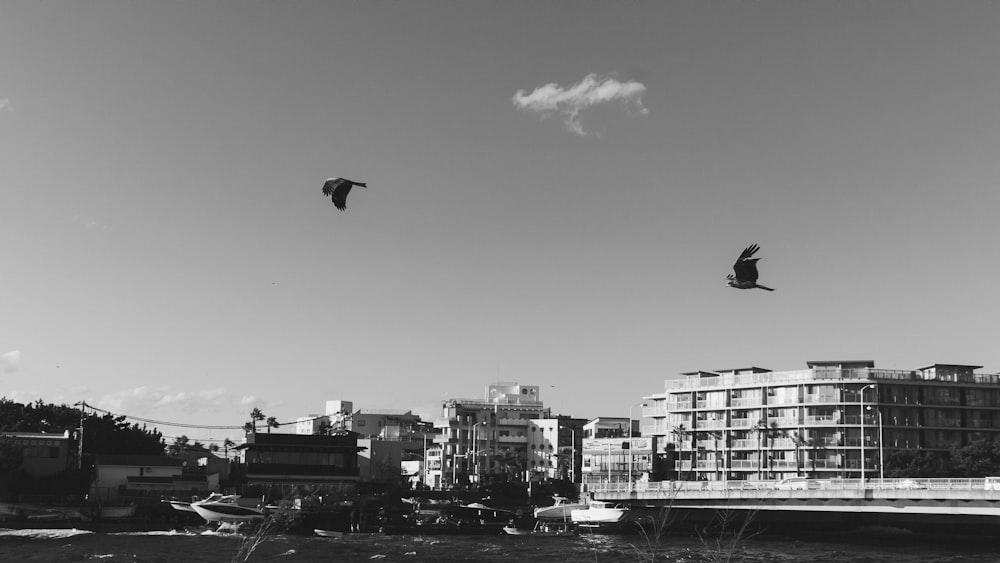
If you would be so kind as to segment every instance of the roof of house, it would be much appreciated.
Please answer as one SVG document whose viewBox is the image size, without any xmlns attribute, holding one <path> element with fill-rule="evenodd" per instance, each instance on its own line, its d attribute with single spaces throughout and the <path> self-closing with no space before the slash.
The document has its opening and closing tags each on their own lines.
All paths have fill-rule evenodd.
<svg viewBox="0 0 1000 563">
<path fill-rule="evenodd" d="M 98 454 L 96 462 L 98 465 L 109 466 L 136 466 L 151 467 L 155 466 L 164 467 L 183 467 L 183 459 L 174 457 L 151 455 L 111 454 Z"/>
</svg>

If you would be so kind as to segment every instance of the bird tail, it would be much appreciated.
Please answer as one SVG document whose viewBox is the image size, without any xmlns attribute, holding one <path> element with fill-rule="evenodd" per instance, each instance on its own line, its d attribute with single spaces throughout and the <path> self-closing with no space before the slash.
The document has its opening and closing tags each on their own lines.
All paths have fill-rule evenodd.
<svg viewBox="0 0 1000 563">
<path fill-rule="evenodd" d="M 367 188 L 367 183 L 355 183 L 355 185 L 365 188 Z"/>
<path fill-rule="evenodd" d="M 774 289 L 766 286 L 760 285 L 759 284 L 755 286 L 755 287 L 768 291 L 774 291 Z"/>
</svg>

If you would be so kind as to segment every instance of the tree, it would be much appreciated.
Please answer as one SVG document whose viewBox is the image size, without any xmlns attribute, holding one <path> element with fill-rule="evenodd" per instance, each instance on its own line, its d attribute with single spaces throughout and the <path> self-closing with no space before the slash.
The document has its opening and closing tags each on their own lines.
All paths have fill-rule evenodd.
<svg viewBox="0 0 1000 563">
<path fill-rule="evenodd" d="M 682 449 L 682 445 L 690 433 L 688 429 L 682 424 L 681 424 L 674 427 L 671 432 L 675 437 L 677 441 L 677 456 L 680 463 L 678 464 L 677 475 L 678 479 L 680 479 L 682 463 L 683 462 Z M 690 473 L 691 469 L 689 465 L 688 476 L 690 480 Z"/>
<path fill-rule="evenodd" d="M 802 449 L 809 444 L 810 440 L 805 438 L 803 430 L 798 430 L 791 433 L 791 439 L 795 448 L 796 464 L 796 476 L 801 476 L 803 467 L 801 456 Z M 815 467 L 815 460 L 813 460 L 813 464 Z"/>
<path fill-rule="evenodd" d="M 167 449 L 168 455 L 173 456 L 179 456 L 189 447 L 190 441 L 186 435 L 182 435 L 175 438 L 172 444 L 169 445 Z"/>
<path fill-rule="evenodd" d="M 235 442 L 234 442 L 229 438 L 228 437 L 223 441 L 224 453 L 225 457 L 228 459 L 229 455 L 228 454 L 229 448 L 235 446 Z"/>
<path fill-rule="evenodd" d="M 267 431 L 269 435 L 272 427 L 276 429 L 280 427 L 280 425 L 275 417 L 271 416 L 266 419 Z"/>
<path fill-rule="evenodd" d="M 496 465 L 495 466 L 500 473 L 503 481 L 507 481 L 516 480 L 523 470 L 521 461 L 517 454 L 508 448 L 494 454 L 493 458 Z"/>
<path fill-rule="evenodd" d="M 940 467 L 943 461 L 938 453 L 920 449 L 909 449 L 891 451 L 886 457 L 885 470 L 885 476 L 891 478 L 917 478 L 936 477 L 941 475 Z"/>
<path fill-rule="evenodd" d="M 250 421 L 252 433 L 256 434 L 256 424 L 258 421 L 262 421 L 266 419 L 266 415 L 258 408 L 254 407 L 250 414 L 251 421 Z"/>
<path fill-rule="evenodd" d="M 985 438 L 971 442 L 963 447 L 955 447 L 950 451 L 952 468 L 957 477 L 979 478 L 989 476 L 1000 475 L 1000 443 L 992 438 Z"/>
</svg>

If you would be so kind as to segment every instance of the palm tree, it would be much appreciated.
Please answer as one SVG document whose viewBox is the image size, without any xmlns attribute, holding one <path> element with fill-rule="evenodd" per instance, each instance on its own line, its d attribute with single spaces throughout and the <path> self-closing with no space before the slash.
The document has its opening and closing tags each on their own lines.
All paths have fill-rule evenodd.
<svg viewBox="0 0 1000 563">
<path fill-rule="evenodd" d="M 255 428 L 252 422 L 246 422 L 243 427 L 244 432 L 248 434 L 250 433 L 254 433 L 255 435 Z"/>
<path fill-rule="evenodd" d="M 250 414 L 252 430 L 253 433 L 256 434 L 256 424 L 258 421 L 262 421 L 266 419 L 266 415 L 258 408 L 256 407 L 252 409 Z"/>
<path fill-rule="evenodd" d="M 763 480 L 763 463 L 764 451 L 763 446 L 764 440 L 768 427 L 766 421 L 760 418 L 755 426 L 753 431 L 757 434 L 758 438 L 758 479 Z"/>
<path fill-rule="evenodd" d="M 805 438 L 803 430 L 799 430 L 791 433 L 791 438 L 795 447 L 796 453 L 796 466 L 797 470 L 796 475 L 801 477 L 802 470 L 801 449 L 809 444 L 809 439 Z M 815 460 L 813 462 L 815 465 Z"/>
<path fill-rule="evenodd" d="M 235 444 L 231 439 L 227 437 L 224 441 L 223 444 L 225 457 L 228 459 L 228 452 L 229 448 L 235 446 Z"/>
<path fill-rule="evenodd" d="M 709 434 L 713 438 L 714 442 L 714 454 L 715 464 L 717 479 L 721 479 L 722 468 L 720 468 L 719 459 L 719 440 L 723 438 L 722 431 L 710 431 Z"/>
<path fill-rule="evenodd" d="M 280 425 L 275 417 L 271 416 L 266 419 L 267 431 L 269 435 L 271 428 L 277 429 Z"/>
<path fill-rule="evenodd" d="M 818 477 L 816 470 L 816 463 L 820 449 L 820 438 L 816 437 L 810 437 L 807 442 L 807 444 L 812 451 L 811 459 L 812 471 L 814 478 Z"/>
<path fill-rule="evenodd" d="M 689 434 L 689 430 L 682 424 L 681 424 L 674 427 L 671 432 L 677 438 L 677 451 L 678 461 L 682 462 L 682 444 Z M 679 480 L 681 472 L 678 467 L 677 474 Z M 690 478 L 690 465 L 688 472 Z M 682 466 L 681 462 L 677 465 Z"/>
</svg>

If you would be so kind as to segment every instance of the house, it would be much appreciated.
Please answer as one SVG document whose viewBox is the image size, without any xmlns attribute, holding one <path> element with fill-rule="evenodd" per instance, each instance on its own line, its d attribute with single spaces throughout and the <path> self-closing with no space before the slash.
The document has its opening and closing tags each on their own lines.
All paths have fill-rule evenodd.
<svg viewBox="0 0 1000 563">
<path fill-rule="evenodd" d="M 124 497 L 135 496 L 174 496 L 178 494 L 186 494 L 192 491 L 204 491 L 211 486 L 204 477 L 196 482 L 185 481 L 183 477 L 183 460 L 175 457 L 148 455 L 121 455 L 97 454 L 94 467 L 95 476 L 89 493 L 93 499 L 99 499 L 106 502 L 119 500 Z"/>
<path fill-rule="evenodd" d="M 355 482 L 360 481 L 358 436 L 350 432 L 342 432 L 334 435 L 287 434 L 280 433 L 268 434 L 251 433 L 247 435 L 246 442 L 235 447 L 242 465 L 242 480 L 248 484 L 306 484 Z"/>
<path fill-rule="evenodd" d="M 61 434 L 22 432 L 0 431 L 0 440 L 11 447 L 15 451 L 19 452 L 20 460 L 16 467 L 24 471 L 33 477 L 43 477 L 53 475 L 68 469 L 73 451 L 73 447 L 77 444 L 68 430 Z"/>
</svg>

